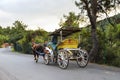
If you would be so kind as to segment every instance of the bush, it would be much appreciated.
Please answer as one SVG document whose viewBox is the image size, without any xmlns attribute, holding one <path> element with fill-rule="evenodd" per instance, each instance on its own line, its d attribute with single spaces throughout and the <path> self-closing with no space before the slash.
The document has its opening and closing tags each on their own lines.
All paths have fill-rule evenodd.
<svg viewBox="0 0 120 80">
<path fill-rule="evenodd" d="M 18 43 L 14 43 L 13 46 L 15 51 L 21 52 L 22 50 L 22 48 L 20 44 Z"/>
<path fill-rule="evenodd" d="M 22 45 L 22 52 L 27 54 L 31 54 L 32 52 L 31 43 L 29 42 L 30 43 L 26 42 L 23 42 Z"/>
<path fill-rule="evenodd" d="M 119 57 L 115 59 L 111 62 L 111 66 L 112 65 L 119 67 L 120 67 L 120 57 Z"/>
</svg>

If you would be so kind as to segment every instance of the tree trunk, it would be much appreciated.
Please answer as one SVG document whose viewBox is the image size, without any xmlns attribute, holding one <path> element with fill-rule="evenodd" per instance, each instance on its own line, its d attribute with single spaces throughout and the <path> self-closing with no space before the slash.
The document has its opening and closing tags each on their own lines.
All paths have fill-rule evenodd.
<svg viewBox="0 0 120 80">
<path fill-rule="evenodd" d="M 90 17 L 89 18 L 91 23 L 91 31 L 92 43 L 92 45 L 93 43 L 92 48 L 89 54 L 90 56 L 90 61 L 94 61 L 95 63 L 95 59 L 98 52 L 98 40 L 96 30 L 96 26 L 97 28 L 96 23 L 96 15 L 92 14 L 88 16 Z"/>
<path fill-rule="evenodd" d="M 96 17 L 97 11 L 97 7 L 98 3 L 97 5 L 97 0 L 90 0 L 90 2 L 86 1 L 88 0 L 83 0 L 84 4 L 85 2 L 85 7 L 87 11 L 88 16 L 91 24 L 91 30 L 92 42 L 93 46 L 92 44 L 92 48 L 89 54 L 90 55 L 90 59 L 91 61 L 95 60 L 95 56 L 97 55 L 98 49 L 98 41 L 96 31 L 96 23 L 97 15 Z M 88 5 L 91 4 L 91 6 Z"/>
<path fill-rule="evenodd" d="M 91 24 L 91 30 L 92 42 L 93 46 L 92 44 L 92 48 L 89 54 L 90 55 L 90 59 L 91 61 L 95 60 L 95 56 L 97 55 L 98 49 L 98 41 L 96 31 L 96 21 L 97 15 L 96 17 L 97 11 L 97 0 L 91 0 L 90 2 L 91 6 L 90 8 L 88 3 L 90 3 L 85 0 L 83 0 L 86 6 L 87 13 Z"/>
<path fill-rule="evenodd" d="M 97 55 L 98 49 L 98 41 L 96 31 L 96 29 L 93 29 L 91 26 L 91 30 L 92 42 L 93 46 L 92 44 L 92 48 L 89 54 L 90 54 L 90 60 L 95 62 L 95 59 Z"/>
</svg>

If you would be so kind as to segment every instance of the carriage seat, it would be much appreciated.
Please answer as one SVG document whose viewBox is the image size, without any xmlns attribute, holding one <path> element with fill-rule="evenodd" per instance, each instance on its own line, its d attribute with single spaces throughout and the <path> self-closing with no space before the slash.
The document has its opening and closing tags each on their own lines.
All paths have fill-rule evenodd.
<svg viewBox="0 0 120 80">
<path fill-rule="evenodd" d="M 71 39 L 66 39 L 61 42 L 57 45 L 58 47 L 58 49 L 65 48 L 77 48 L 78 46 L 78 40 L 77 39 L 73 39 L 69 38 Z"/>
</svg>

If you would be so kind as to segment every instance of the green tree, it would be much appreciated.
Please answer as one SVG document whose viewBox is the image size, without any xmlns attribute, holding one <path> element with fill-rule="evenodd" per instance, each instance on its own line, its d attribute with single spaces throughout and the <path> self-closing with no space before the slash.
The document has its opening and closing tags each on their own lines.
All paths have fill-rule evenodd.
<svg viewBox="0 0 120 80">
<path fill-rule="evenodd" d="M 21 31 L 25 30 L 27 27 L 28 26 L 23 23 L 21 22 L 23 21 L 15 21 L 13 24 L 13 26 L 16 30 Z"/>
<path fill-rule="evenodd" d="M 98 13 L 103 12 L 104 12 L 111 9 L 111 7 L 115 7 L 117 3 L 118 5 L 120 3 L 119 0 L 81 0 L 78 2 L 79 1 L 75 1 L 76 6 L 81 10 L 81 12 L 87 13 L 87 15 L 89 18 L 89 20 L 91 24 L 91 29 L 92 43 L 93 43 L 92 48 L 90 52 L 91 58 L 90 56 L 91 60 L 96 60 L 93 58 L 97 55 L 99 46 L 98 45 L 98 40 L 96 30 L 97 25 L 96 27 L 96 22 L 98 14 Z"/>
<path fill-rule="evenodd" d="M 8 38 L 8 36 L 2 35 L 0 33 L 0 47 L 3 43 L 7 42 Z"/>
<path fill-rule="evenodd" d="M 19 50 L 19 49 L 20 46 L 18 45 L 17 41 L 18 41 L 23 38 L 25 33 L 26 33 L 26 30 L 25 30 L 27 26 L 28 25 L 26 25 L 20 21 L 16 21 L 12 24 L 14 25 L 12 26 L 10 31 L 9 32 L 9 42 L 14 44 L 14 49 L 20 51 L 21 49 Z"/>
<path fill-rule="evenodd" d="M 79 27 L 79 23 L 80 19 L 79 21 L 79 15 L 77 15 L 73 12 L 69 12 L 69 15 L 64 15 L 65 21 L 66 22 L 62 22 L 62 19 L 59 25 L 62 27 Z"/>
<path fill-rule="evenodd" d="M 104 44 L 105 46 L 103 50 L 102 50 L 104 53 L 103 52 L 104 56 L 105 59 L 104 60 L 106 64 L 112 65 L 120 67 L 120 61 L 119 63 L 120 59 L 120 24 L 118 24 L 114 27 L 110 25 L 107 26 L 105 30 L 105 34 L 106 42 Z"/>
<path fill-rule="evenodd" d="M 8 36 L 9 31 L 5 31 L 7 30 L 4 28 L 3 29 L 1 25 L 0 27 L 0 46 L 4 43 L 8 41 L 9 37 Z"/>
</svg>

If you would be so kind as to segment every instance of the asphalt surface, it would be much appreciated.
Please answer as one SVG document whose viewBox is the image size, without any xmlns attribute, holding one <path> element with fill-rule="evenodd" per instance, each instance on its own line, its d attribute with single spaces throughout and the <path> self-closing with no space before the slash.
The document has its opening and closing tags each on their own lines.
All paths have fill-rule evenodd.
<svg viewBox="0 0 120 80">
<path fill-rule="evenodd" d="M 1 48 L 0 51 L 0 80 L 120 80 L 120 68 L 113 67 L 109 67 L 104 65 L 100 65 L 89 63 L 87 67 L 85 68 L 79 68 L 76 63 L 77 62 L 71 61 L 67 69 L 64 70 L 59 68 L 60 67 L 56 64 L 52 63 L 49 65 L 45 65 L 42 59 L 42 57 L 40 57 L 38 63 L 35 63 L 34 59 L 33 61 L 33 55 L 28 55 L 15 52 L 11 52 L 10 48 Z"/>
</svg>

